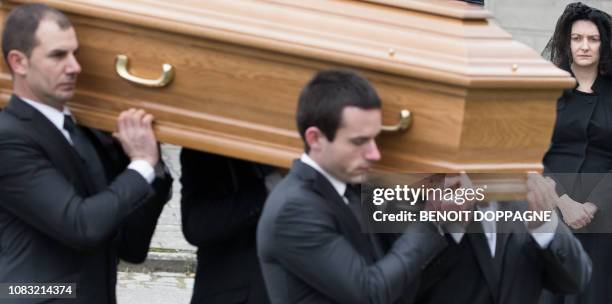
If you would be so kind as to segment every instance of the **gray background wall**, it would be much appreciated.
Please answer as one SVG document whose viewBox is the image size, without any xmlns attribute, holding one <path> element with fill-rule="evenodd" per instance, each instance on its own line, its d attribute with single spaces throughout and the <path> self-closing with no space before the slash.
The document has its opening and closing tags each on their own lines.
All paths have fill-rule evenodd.
<svg viewBox="0 0 612 304">
<path fill-rule="evenodd" d="M 566 5 L 577 1 L 561 0 L 485 0 L 485 8 L 493 14 L 497 23 L 514 37 L 514 39 L 524 43 L 536 50 L 536 51 L 541 52 L 551 36 L 558 18 L 563 11 Z M 584 0 L 580 2 L 612 14 L 612 0 Z"/>
</svg>

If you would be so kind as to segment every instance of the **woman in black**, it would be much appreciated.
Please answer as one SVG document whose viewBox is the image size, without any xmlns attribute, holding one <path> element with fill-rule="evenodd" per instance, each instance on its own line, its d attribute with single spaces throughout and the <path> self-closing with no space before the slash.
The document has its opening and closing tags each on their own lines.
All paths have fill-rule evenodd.
<svg viewBox="0 0 612 304">
<path fill-rule="evenodd" d="M 612 80 L 610 76 L 611 44 L 611 33 L 610 16 L 603 12 L 580 3 L 574 3 L 568 5 L 557 23 L 555 31 L 544 52 L 557 66 L 571 73 L 577 79 L 577 87 L 564 91 L 557 104 L 557 117 L 550 147 L 543 160 L 545 171 L 555 177 L 560 198 L 558 206 L 564 221 L 574 230 L 593 262 L 593 272 L 591 282 L 586 291 L 578 295 L 562 297 L 545 294 L 545 303 L 612 303 L 612 235 L 602 233 L 611 231 L 610 206 L 612 202 L 612 132 Z"/>
</svg>

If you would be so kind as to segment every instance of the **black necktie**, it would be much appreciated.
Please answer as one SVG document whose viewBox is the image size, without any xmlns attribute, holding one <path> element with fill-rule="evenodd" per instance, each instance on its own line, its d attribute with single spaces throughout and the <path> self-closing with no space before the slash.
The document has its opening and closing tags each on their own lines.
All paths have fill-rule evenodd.
<svg viewBox="0 0 612 304">
<path fill-rule="evenodd" d="M 359 205 L 361 202 L 359 185 L 355 185 L 347 184 L 344 194 L 344 198 L 345 196 L 349 202 L 349 205 L 355 204 Z"/>
<path fill-rule="evenodd" d="M 64 128 L 70 135 L 74 148 L 80 157 L 90 176 L 91 176 L 97 191 L 104 189 L 106 186 L 106 179 L 103 167 L 102 166 L 101 161 L 94 147 L 81 128 L 76 125 L 70 115 L 64 115 Z"/>
<path fill-rule="evenodd" d="M 496 247 L 495 256 L 493 260 L 496 270 L 499 275 L 500 281 L 503 277 L 505 253 L 505 245 L 508 237 L 508 233 L 499 233 L 499 231 L 496 235 Z M 501 230 L 500 229 L 498 224 L 497 231 Z"/>
<path fill-rule="evenodd" d="M 344 196 L 348 201 L 348 206 L 351 210 L 353 214 L 356 218 L 360 225 L 363 225 L 363 220 L 361 212 L 361 200 L 359 186 L 355 186 L 353 185 L 347 184 L 344 194 Z"/>
<path fill-rule="evenodd" d="M 376 234 L 368 232 L 369 230 L 366 225 L 368 225 L 368 221 L 366 217 L 369 212 L 368 212 L 367 208 L 362 208 L 361 201 L 361 185 L 359 184 L 352 185 L 348 183 L 344 195 L 348 201 L 348 206 L 357 220 L 361 227 L 362 231 L 367 239 L 371 248 L 374 259 L 380 258 L 384 254 L 379 240 Z"/>
</svg>

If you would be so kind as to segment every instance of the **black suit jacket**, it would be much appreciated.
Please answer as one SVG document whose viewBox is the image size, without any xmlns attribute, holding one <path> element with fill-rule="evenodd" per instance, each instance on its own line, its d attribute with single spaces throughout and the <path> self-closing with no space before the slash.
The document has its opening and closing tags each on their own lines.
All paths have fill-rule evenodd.
<svg viewBox="0 0 612 304">
<path fill-rule="evenodd" d="M 198 247 L 198 263 L 192 299 L 191 303 L 221 304 L 244 303 L 269 303 L 256 253 L 255 233 L 257 221 L 267 194 L 265 182 L 264 166 L 245 161 L 183 148 L 181 152 L 182 175 L 181 176 L 182 188 L 181 209 L 184 235 L 189 242 Z"/>
<path fill-rule="evenodd" d="M 297 160 L 289 173 L 276 187 L 267 199 L 258 227 L 257 236 L 258 254 L 271 303 L 394 303 L 413 291 L 410 286 L 418 277 L 421 271 L 446 245 L 446 240 L 431 225 L 411 225 L 406 232 L 397 239 L 386 254 L 381 253 L 372 235 L 363 233 L 356 217 L 327 179 L 311 167 Z"/>
<path fill-rule="evenodd" d="M 482 232 L 465 234 L 458 245 L 454 240 L 449 240 L 449 246 L 430 264 L 413 288 L 420 290 L 411 303 L 441 304 L 446 303 L 484 304 L 493 303 L 505 304 L 524 303 L 537 303 L 544 288 L 559 293 L 574 293 L 584 289 L 590 280 L 591 270 L 591 261 L 579 242 L 560 220 L 553 240 L 546 249 L 541 249 L 521 222 L 507 223 L 497 223 L 506 226 L 500 230 L 508 233 L 497 233 L 496 258 L 492 258 L 487 240 Z M 472 223 L 470 228 L 481 224 Z"/>
<path fill-rule="evenodd" d="M 99 131 L 85 129 L 102 162 L 109 185 L 103 189 L 97 189 L 85 168 L 83 161 L 57 128 L 41 113 L 14 95 L 0 117 L 0 282 L 7 283 L 31 282 L 52 283 L 77 283 L 77 300 L 51 300 L 52 303 L 115 303 L 116 266 L 119 258 L 132 262 L 140 262 L 145 259 L 154 228 L 163 205 L 169 198 L 171 179 L 168 174 L 160 174 L 151 187 L 143 177 L 133 170 L 125 170 L 127 160 L 108 134 Z M 45 299 L 33 299 L 27 302 L 38 303 Z"/>
</svg>

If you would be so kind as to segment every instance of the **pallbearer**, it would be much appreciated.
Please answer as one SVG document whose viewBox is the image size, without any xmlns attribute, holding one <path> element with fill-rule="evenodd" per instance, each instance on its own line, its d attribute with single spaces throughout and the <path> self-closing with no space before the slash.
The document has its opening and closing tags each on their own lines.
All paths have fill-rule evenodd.
<svg viewBox="0 0 612 304">
<path fill-rule="evenodd" d="M 159 158 L 159 150 L 151 125 L 154 118 L 140 110 L 129 110 L 122 113 L 117 120 L 116 144 L 110 134 L 79 126 L 66 104 L 74 95 L 77 78 L 82 69 L 75 57 L 79 47 L 73 26 L 61 12 L 42 4 L 29 4 L 14 8 L 6 20 L 2 40 L 3 55 L 13 77 L 13 94 L 9 103 L 0 115 L 0 280 L 6 286 L 51 283 L 73 286 L 72 293 L 34 295 L 35 288 L 18 289 L 19 295 L 7 296 L 2 289 L 2 303 L 115 303 L 116 268 L 119 259 L 141 263 L 146 257 L 153 231 L 164 203 L 168 200 L 171 180 Z"/>
</svg>

